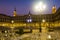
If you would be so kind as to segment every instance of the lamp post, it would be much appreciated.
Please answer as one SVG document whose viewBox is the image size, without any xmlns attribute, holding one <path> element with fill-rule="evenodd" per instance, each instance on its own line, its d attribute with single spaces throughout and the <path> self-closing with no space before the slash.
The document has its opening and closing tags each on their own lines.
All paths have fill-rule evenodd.
<svg viewBox="0 0 60 40">
<path fill-rule="evenodd" d="M 12 19 L 11 23 L 13 24 L 14 22 Z"/>
<path fill-rule="evenodd" d="M 44 18 L 42 21 L 43 23 L 46 22 Z"/>
<path fill-rule="evenodd" d="M 52 39 L 50 34 L 49 36 L 48 34 L 48 40 L 51 40 Z"/>
<path fill-rule="evenodd" d="M 11 21 L 12 25 L 11 30 L 11 35 L 14 35 L 14 29 L 13 31 L 14 27 L 13 26 L 14 20 Z"/>
<path fill-rule="evenodd" d="M 45 31 L 46 27 L 45 28 L 46 23 L 45 25 L 46 20 L 44 19 L 42 20 L 42 24 L 43 28 L 42 26 L 42 32 L 45 32 L 46 30 Z"/>
<path fill-rule="evenodd" d="M 12 25 L 11 29 L 15 28 L 13 26 L 14 20 L 11 21 Z"/>
</svg>

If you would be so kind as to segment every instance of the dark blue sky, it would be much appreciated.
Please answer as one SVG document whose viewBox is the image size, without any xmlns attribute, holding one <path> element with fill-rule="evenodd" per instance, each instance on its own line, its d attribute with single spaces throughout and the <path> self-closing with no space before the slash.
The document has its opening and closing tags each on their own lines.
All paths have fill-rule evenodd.
<svg viewBox="0 0 60 40">
<path fill-rule="evenodd" d="M 14 8 L 16 7 L 17 13 L 19 15 L 23 15 L 28 14 L 29 10 L 32 14 L 33 12 L 32 11 L 32 7 L 33 5 L 31 4 L 35 4 L 33 3 L 37 2 L 41 1 L 47 5 L 47 10 L 46 8 L 45 12 L 42 13 L 49 13 L 47 14 L 51 13 L 51 9 L 53 5 L 56 5 L 57 9 L 60 7 L 60 0 L 0 0 L 0 13 L 2 13 L 8 15 L 12 15 L 13 13 Z"/>
</svg>

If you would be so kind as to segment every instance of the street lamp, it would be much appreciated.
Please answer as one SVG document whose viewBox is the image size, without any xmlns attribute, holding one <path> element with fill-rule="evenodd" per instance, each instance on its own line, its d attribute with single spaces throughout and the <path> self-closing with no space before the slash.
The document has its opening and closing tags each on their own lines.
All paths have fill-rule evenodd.
<svg viewBox="0 0 60 40">
<path fill-rule="evenodd" d="M 14 22 L 12 19 L 11 23 L 13 24 Z"/>
<path fill-rule="evenodd" d="M 38 12 L 40 10 L 41 11 L 45 10 L 46 6 L 46 5 L 41 2 L 40 2 L 35 6 L 35 10 L 36 8 Z"/>
<path fill-rule="evenodd" d="M 11 21 L 12 25 L 11 30 L 11 35 L 14 36 L 14 29 L 13 31 L 14 27 L 13 25 L 14 21 L 14 20 Z"/>
<path fill-rule="evenodd" d="M 40 23 L 40 27 L 40 32 L 44 30 L 43 27 L 44 29 L 43 25 L 41 25 L 42 24 L 46 22 L 44 18 L 42 21 L 42 23 Z M 44 25 L 45 25 L 46 24 L 44 24 Z M 41 28 L 41 26 L 42 26 L 42 27 Z"/>
<path fill-rule="evenodd" d="M 42 32 L 46 32 L 46 20 L 44 18 L 42 21 Z"/>
<path fill-rule="evenodd" d="M 37 2 L 36 4 L 36 1 L 33 5 L 32 9 L 35 15 L 36 14 L 40 14 L 40 11 L 42 14 L 43 10 L 44 12 L 46 8 L 46 4 L 40 1 L 41 2 Z"/>
<path fill-rule="evenodd" d="M 13 26 L 14 20 L 12 20 L 11 22 L 12 24 L 12 28 L 11 26 L 12 30 L 14 27 Z"/>
<path fill-rule="evenodd" d="M 46 22 L 44 18 L 42 21 L 43 23 Z"/>
<path fill-rule="evenodd" d="M 51 39 L 51 35 L 48 35 L 48 38 Z"/>
</svg>

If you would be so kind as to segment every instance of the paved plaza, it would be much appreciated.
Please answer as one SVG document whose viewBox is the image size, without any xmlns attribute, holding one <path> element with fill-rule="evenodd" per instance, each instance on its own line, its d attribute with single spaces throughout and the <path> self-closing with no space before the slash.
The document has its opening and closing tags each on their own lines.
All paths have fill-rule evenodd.
<svg viewBox="0 0 60 40">
<path fill-rule="evenodd" d="M 3 33 L 5 34 L 1 33 L 0 34 L 0 40 L 60 40 L 60 31 L 58 30 L 57 30 L 53 32 L 43 32 L 31 33 L 26 33 L 22 35 L 21 35 L 14 33 L 5 33 L 7 34 Z"/>
</svg>

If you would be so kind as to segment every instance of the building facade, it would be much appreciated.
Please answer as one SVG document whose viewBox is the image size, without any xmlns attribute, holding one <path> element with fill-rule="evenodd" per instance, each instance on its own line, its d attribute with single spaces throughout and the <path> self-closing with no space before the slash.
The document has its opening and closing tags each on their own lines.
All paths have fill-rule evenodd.
<svg viewBox="0 0 60 40">
<path fill-rule="evenodd" d="M 18 15 L 13 16 L 9 16 L 2 14 L 0 14 L 0 26 L 9 27 L 11 28 L 12 26 L 12 28 L 17 27 L 24 27 L 29 28 L 30 27 L 34 28 L 45 27 L 59 27 L 60 25 L 60 7 L 56 12 L 55 14 L 46 14 L 34 15 L 29 12 L 27 15 L 21 16 L 16 16 Z M 16 11 L 15 9 L 14 13 L 15 11 Z M 16 14 L 17 13 L 15 13 L 15 14 Z"/>
</svg>

